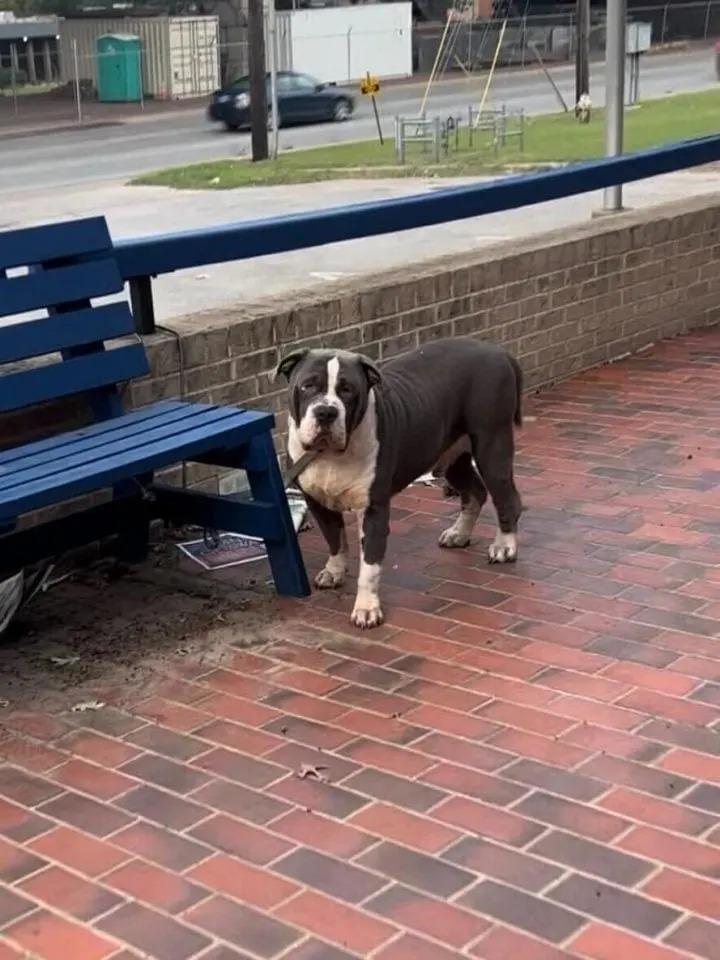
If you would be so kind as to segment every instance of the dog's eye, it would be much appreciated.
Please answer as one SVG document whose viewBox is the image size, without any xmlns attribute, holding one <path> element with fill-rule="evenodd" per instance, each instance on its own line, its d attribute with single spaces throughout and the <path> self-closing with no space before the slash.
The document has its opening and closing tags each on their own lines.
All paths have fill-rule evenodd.
<svg viewBox="0 0 720 960">
<path fill-rule="evenodd" d="M 352 395 L 353 389 L 351 385 L 345 382 L 341 382 L 338 386 L 337 391 L 339 395 L 343 395 L 348 396 Z"/>
<path fill-rule="evenodd" d="M 302 392 L 308 393 L 315 389 L 316 385 L 315 381 L 306 381 L 305 383 L 301 384 L 300 388 Z"/>
</svg>

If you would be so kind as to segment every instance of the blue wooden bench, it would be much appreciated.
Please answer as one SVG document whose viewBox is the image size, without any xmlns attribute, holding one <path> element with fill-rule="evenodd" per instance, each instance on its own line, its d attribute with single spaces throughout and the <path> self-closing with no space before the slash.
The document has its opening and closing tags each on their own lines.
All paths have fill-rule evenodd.
<svg viewBox="0 0 720 960">
<path fill-rule="evenodd" d="M 119 557 L 134 563 L 146 556 L 150 522 L 156 518 L 264 538 L 277 592 L 295 596 L 308 595 L 309 587 L 271 438 L 272 414 L 232 407 L 169 400 L 125 413 L 118 385 L 150 372 L 145 349 L 136 332 L 128 304 L 123 300 L 95 305 L 93 300 L 123 293 L 123 286 L 104 217 L 0 233 L 0 317 L 12 319 L 0 321 L 0 415 L 81 394 L 88 401 L 90 426 L 0 450 L 0 576 L 106 537 L 115 536 Z M 193 461 L 246 470 L 253 500 L 237 500 L 154 483 L 154 472 L 182 461 Z M 20 515 L 100 490 L 112 490 L 112 496 L 79 512 L 67 513 L 32 528 L 17 524 Z"/>
</svg>

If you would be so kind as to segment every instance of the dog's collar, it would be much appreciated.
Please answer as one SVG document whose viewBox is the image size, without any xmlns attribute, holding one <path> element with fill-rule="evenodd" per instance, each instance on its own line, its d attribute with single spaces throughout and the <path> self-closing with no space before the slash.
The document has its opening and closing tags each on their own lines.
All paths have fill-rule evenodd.
<svg viewBox="0 0 720 960">
<path fill-rule="evenodd" d="M 294 462 L 288 467 L 283 476 L 284 487 L 286 488 L 292 485 L 297 478 L 318 455 L 319 451 L 315 450 L 311 450 L 304 453 L 298 460 Z"/>
</svg>

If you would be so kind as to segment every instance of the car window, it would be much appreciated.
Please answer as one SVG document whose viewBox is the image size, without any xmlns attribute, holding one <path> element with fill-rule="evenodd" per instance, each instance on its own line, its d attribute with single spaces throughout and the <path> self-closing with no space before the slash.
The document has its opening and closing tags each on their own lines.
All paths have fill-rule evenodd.
<svg viewBox="0 0 720 960">
<path fill-rule="evenodd" d="M 294 85 L 294 89 L 298 91 L 302 91 L 306 92 L 315 90 L 317 83 L 314 79 L 306 75 L 296 75 L 293 77 Z"/>
<path fill-rule="evenodd" d="M 276 84 L 278 93 L 287 93 L 293 89 L 293 77 L 286 75 L 278 75 Z"/>
</svg>

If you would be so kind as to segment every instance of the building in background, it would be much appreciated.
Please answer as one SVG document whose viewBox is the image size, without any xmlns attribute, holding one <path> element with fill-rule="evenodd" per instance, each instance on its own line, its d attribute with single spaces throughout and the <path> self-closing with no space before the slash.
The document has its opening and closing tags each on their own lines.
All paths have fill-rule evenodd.
<svg viewBox="0 0 720 960">
<path fill-rule="evenodd" d="M 30 84 L 51 83 L 57 79 L 59 70 L 58 51 L 59 19 L 55 17 L 16 18 L 12 12 L 0 10 L 0 88 Z"/>
<path fill-rule="evenodd" d="M 74 83 L 76 70 L 83 88 L 96 91 L 101 70 L 101 57 L 117 55 L 106 39 L 99 44 L 104 52 L 99 52 L 98 43 L 102 38 L 116 36 L 126 41 L 128 37 L 138 37 L 140 42 L 139 71 L 142 77 L 142 96 L 160 99 L 179 99 L 206 96 L 218 87 L 220 78 L 219 24 L 217 16 L 172 16 L 163 15 L 146 17 L 78 18 L 66 19 L 60 22 L 60 79 L 65 83 Z"/>
<path fill-rule="evenodd" d="M 368 73 L 381 79 L 410 77 L 412 73 L 412 2 L 377 3 L 284 11 L 277 14 L 277 28 L 279 55 L 278 69 L 289 69 L 312 75 L 322 82 L 355 83 Z"/>
</svg>

